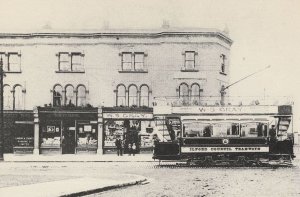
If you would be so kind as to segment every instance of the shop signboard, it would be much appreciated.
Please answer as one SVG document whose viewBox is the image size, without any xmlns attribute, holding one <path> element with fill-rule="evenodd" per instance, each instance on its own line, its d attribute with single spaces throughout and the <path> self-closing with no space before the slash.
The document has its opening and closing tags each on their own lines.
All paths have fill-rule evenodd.
<svg viewBox="0 0 300 197">
<path fill-rule="evenodd" d="M 32 137 L 15 137 L 15 146 L 27 147 L 32 146 L 33 146 L 34 138 Z"/>
<path fill-rule="evenodd" d="M 106 119 L 139 119 L 137 120 L 144 119 L 153 119 L 153 114 L 147 113 L 103 113 L 103 118 Z"/>
<path fill-rule="evenodd" d="M 234 114 L 277 114 L 278 112 L 278 106 L 211 106 L 209 107 L 173 107 L 172 109 L 172 113 L 177 114 Z"/>
</svg>

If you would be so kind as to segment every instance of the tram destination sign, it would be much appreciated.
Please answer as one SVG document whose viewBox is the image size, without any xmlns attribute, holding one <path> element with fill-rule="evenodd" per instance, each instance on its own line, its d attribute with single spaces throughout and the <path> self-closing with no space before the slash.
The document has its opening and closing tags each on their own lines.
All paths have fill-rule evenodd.
<svg viewBox="0 0 300 197">
<path fill-rule="evenodd" d="M 173 107 L 172 109 L 172 113 L 179 114 L 277 114 L 278 112 L 278 106 L 211 106 L 207 107 Z"/>
<path fill-rule="evenodd" d="M 256 146 L 253 146 L 249 147 L 182 147 L 181 150 L 182 153 L 199 153 L 216 152 L 269 152 L 269 147 L 262 147 Z"/>
</svg>

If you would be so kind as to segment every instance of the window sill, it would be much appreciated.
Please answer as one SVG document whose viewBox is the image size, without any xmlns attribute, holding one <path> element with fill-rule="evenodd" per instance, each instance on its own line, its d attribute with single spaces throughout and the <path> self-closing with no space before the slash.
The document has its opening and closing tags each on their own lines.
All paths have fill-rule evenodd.
<svg viewBox="0 0 300 197">
<path fill-rule="evenodd" d="M 223 72 L 220 72 L 221 75 L 227 76 L 227 74 Z"/>
<path fill-rule="evenodd" d="M 117 72 L 122 73 L 148 73 L 148 70 L 120 70 Z"/>
<path fill-rule="evenodd" d="M 197 69 L 181 69 L 181 72 L 199 72 L 199 70 Z"/>
<path fill-rule="evenodd" d="M 57 73 L 85 73 L 85 71 L 54 71 Z"/>
<path fill-rule="evenodd" d="M 10 73 L 19 74 L 23 72 L 21 71 L 4 71 L 4 74 Z"/>
</svg>

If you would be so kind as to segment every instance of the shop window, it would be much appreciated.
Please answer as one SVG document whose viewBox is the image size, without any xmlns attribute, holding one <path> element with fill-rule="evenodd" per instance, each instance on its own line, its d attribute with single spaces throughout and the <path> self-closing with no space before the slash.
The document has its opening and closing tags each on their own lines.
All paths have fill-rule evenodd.
<svg viewBox="0 0 300 197">
<path fill-rule="evenodd" d="M 97 138 L 98 140 L 97 131 L 97 124 L 90 124 L 90 122 L 86 121 L 78 121 L 77 124 L 77 136 L 77 152 L 79 148 L 80 149 L 97 149 Z"/>
<path fill-rule="evenodd" d="M 61 121 L 52 121 L 48 120 L 45 122 L 41 122 L 41 144 L 41 148 L 60 148 L 61 146 Z"/>
<path fill-rule="evenodd" d="M 15 148 L 20 147 L 32 147 L 33 149 L 34 143 L 34 129 L 32 124 L 25 124 L 15 123 L 16 127 L 14 130 L 14 134 L 13 132 L 14 138 L 14 142 L 13 144 Z"/>
<path fill-rule="evenodd" d="M 225 63 L 226 59 L 226 56 L 223 54 L 222 53 L 220 57 L 221 59 L 221 71 L 219 71 L 223 74 L 227 73 L 226 72 L 226 61 Z"/>
<path fill-rule="evenodd" d="M 53 94 L 53 106 L 61 106 L 62 104 L 62 100 L 63 90 L 61 85 L 57 85 L 54 87 Z"/>
<path fill-rule="evenodd" d="M 127 52 L 123 53 L 122 54 L 122 70 L 133 70 L 132 63 L 132 54 Z"/>
<path fill-rule="evenodd" d="M 85 86 L 81 85 L 77 87 L 77 106 L 85 106 L 86 104 L 86 90 Z"/>
<path fill-rule="evenodd" d="M 4 99 L 4 108 L 5 110 L 9 110 L 13 109 L 12 100 L 12 96 L 11 87 L 8 85 L 4 85 L 3 95 Z"/>
<path fill-rule="evenodd" d="M 70 53 L 66 52 L 61 52 L 59 53 L 58 54 L 59 72 L 84 72 L 83 59 L 83 54 L 79 52 Z"/>
<path fill-rule="evenodd" d="M 16 52 L 7 52 L 9 53 L 0 52 L 0 58 L 2 58 L 3 65 L 3 69 L 4 71 L 9 73 L 10 72 L 21 72 L 21 54 Z"/>
<path fill-rule="evenodd" d="M 144 53 L 134 53 L 134 69 L 137 70 L 143 70 L 144 68 Z"/>
<path fill-rule="evenodd" d="M 138 106 L 138 102 L 137 101 L 138 97 L 138 93 L 137 88 L 135 85 L 131 85 L 130 87 L 129 85 L 128 94 L 128 106 Z"/>
<path fill-rule="evenodd" d="M 141 151 L 148 151 L 152 152 L 153 142 L 152 136 L 153 128 L 155 125 L 153 121 L 149 121 L 145 120 L 146 121 L 134 120 L 107 120 L 104 124 L 104 148 L 106 153 L 113 151 L 116 147 L 115 142 L 118 135 L 122 141 L 124 153 L 128 153 L 128 149 L 129 145 L 135 144 L 137 148 L 137 153 Z"/>
<path fill-rule="evenodd" d="M 193 84 L 191 87 L 191 101 L 193 105 L 199 105 L 200 103 L 200 90 L 201 92 L 199 84 Z"/>
<path fill-rule="evenodd" d="M 123 85 L 119 85 L 117 86 L 116 97 L 116 101 L 117 101 L 116 105 L 119 106 L 124 106 L 128 105 L 126 103 L 126 87 Z"/>
<path fill-rule="evenodd" d="M 140 106 L 145 106 L 149 107 L 149 87 L 146 85 L 142 85 L 140 89 Z"/>
<path fill-rule="evenodd" d="M 179 97 L 182 101 L 184 105 L 187 104 L 188 104 L 189 98 L 189 89 L 187 84 L 186 83 L 182 83 L 181 85 L 180 83 L 179 90 Z"/>
<path fill-rule="evenodd" d="M 14 110 L 20 110 L 24 109 L 24 92 L 22 86 L 18 85 L 17 84 L 14 88 L 13 93 L 13 106 Z"/>
<path fill-rule="evenodd" d="M 185 54 L 185 69 L 187 70 L 191 70 L 195 69 L 195 51 L 186 51 Z"/>
<path fill-rule="evenodd" d="M 71 105 L 75 105 L 75 98 L 74 87 L 71 85 L 67 85 L 65 89 L 65 99 L 66 97 L 65 102 L 65 104 L 71 106 Z"/>
</svg>

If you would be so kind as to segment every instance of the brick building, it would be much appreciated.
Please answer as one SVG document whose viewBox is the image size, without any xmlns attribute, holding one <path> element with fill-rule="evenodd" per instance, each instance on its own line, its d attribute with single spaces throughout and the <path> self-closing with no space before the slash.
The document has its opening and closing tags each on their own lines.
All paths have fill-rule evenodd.
<svg viewBox="0 0 300 197">
<path fill-rule="evenodd" d="M 153 119 L 153 104 L 167 98 L 171 100 L 172 104 L 210 105 L 222 101 L 220 91 L 222 87 L 227 85 L 229 80 L 229 64 L 230 48 L 232 41 L 226 33 L 213 29 L 181 29 L 164 28 L 155 30 L 114 30 L 110 29 L 98 31 L 63 31 L 45 30 L 37 32 L 7 33 L 0 33 L 0 56 L 3 61 L 3 66 L 6 76 L 4 80 L 4 107 L 5 125 L 12 125 L 5 129 L 5 152 L 26 153 L 96 153 L 107 153 L 114 152 L 114 140 L 117 134 L 123 138 L 126 148 L 128 144 L 144 142 L 145 150 L 141 144 L 138 148 L 140 152 L 147 151 L 150 146 L 149 134 L 155 126 Z M 129 134 L 131 129 L 133 134 Z"/>
</svg>

